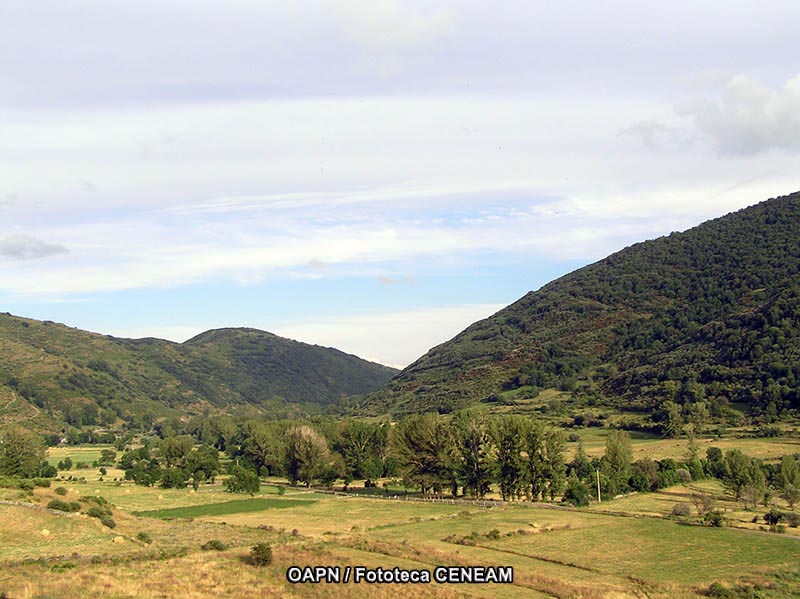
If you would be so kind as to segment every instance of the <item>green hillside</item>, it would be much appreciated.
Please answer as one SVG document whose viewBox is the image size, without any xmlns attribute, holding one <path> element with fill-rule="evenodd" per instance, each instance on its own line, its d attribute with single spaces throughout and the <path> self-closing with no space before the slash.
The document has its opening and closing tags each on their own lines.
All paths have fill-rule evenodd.
<svg viewBox="0 0 800 599">
<path fill-rule="evenodd" d="M 475 323 L 451 340 L 432 349 L 365 402 L 366 412 L 447 411 L 478 402 L 501 402 L 508 397 L 532 397 L 541 389 L 557 388 L 588 405 L 609 405 L 665 421 L 670 411 L 718 418 L 732 404 L 769 421 L 800 407 L 800 192 L 750 207 L 682 232 L 637 244 L 550 283 L 486 319 Z"/>
<path fill-rule="evenodd" d="M 387 381 L 397 371 L 333 349 L 305 344 L 253 329 L 226 329 L 210 331 L 181 344 L 154 339 L 130 340 L 90 333 L 62 325 L 0 314 L 0 424 L 16 421 L 29 421 L 38 428 L 54 430 L 66 423 L 73 425 L 110 425 L 121 422 L 147 424 L 162 416 L 209 412 L 291 414 L 314 411 L 339 402 L 342 397 L 368 393 Z"/>
</svg>

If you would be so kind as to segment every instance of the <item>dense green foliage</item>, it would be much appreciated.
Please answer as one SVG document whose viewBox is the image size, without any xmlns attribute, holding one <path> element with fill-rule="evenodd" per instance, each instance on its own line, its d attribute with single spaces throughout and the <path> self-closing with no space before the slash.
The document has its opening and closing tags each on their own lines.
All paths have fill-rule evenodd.
<svg viewBox="0 0 800 599">
<path fill-rule="evenodd" d="M 51 473 L 41 473 L 44 457 L 44 444 L 39 436 L 19 426 L 11 426 L 0 432 L 0 475 L 5 476 L 31 477 L 43 474 L 47 476 Z"/>
<path fill-rule="evenodd" d="M 277 415 L 311 413 L 346 405 L 346 397 L 374 391 L 397 371 L 333 349 L 304 344 L 252 329 L 225 329 L 210 331 L 181 344 L 154 339 L 129 340 L 98 335 L 56 324 L 0 314 L 0 417 L 5 420 L 28 421 L 43 430 L 58 430 L 65 426 L 113 426 L 123 423 L 146 430 L 160 418 L 210 410 Z"/>
<path fill-rule="evenodd" d="M 443 413 L 482 401 L 495 401 L 499 392 L 522 387 L 535 395 L 541 387 L 566 390 L 593 406 L 601 401 L 623 410 L 651 414 L 654 427 L 675 435 L 684 425 L 721 417 L 732 402 L 747 406 L 751 413 L 770 422 L 800 406 L 800 193 L 762 203 L 682 232 L 637 244 L 550 283 L 485 320 L 477 322 L 450 341 L 432 349 L 365 402 L 364 411 L 404 413 L 435 409 Z"/>
</svg>

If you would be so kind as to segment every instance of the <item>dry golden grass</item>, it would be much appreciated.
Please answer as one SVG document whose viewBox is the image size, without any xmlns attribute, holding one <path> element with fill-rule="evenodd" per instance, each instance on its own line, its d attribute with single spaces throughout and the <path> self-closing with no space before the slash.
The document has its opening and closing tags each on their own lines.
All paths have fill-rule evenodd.
<svg viewBox="0 0 800 599">
<path fill-rule="evenodd" d="M 790 437 L 768 438 L 719 439 L 711 437 L 698 437 L 699 456 L 704 456 L 708 447 L 719 447 L 723 452 L 733 449 L 739 449 L 748 455 L 770 461 L 777 461 L 782 456 L 800 452 L 800 439 Z M 646 457 L 656 460 L 667 458 L 679 460 L 685 459 L 689 442 L 685 439 L 638 438 L 634 432 L 632 442 L 634 461 Z M 610 430 L 606 429 L 588 429 L 580 433 L 584 441 L 584 448 L 589 456 L 602 456 L 605 450 L 605 440 Z M 577 448 L 577 444 L 570 444 L 570 448 L 573 452 Z"/>
<path fill-rule="evenodd" d="M 204 597 L 319 597 L 416 598 L 461 596 L 514 599 L 699 599 L 711 581 L 766 580 L 777 569 L 800 560 L 800 542 L 785 535 L 683 526 L 662 519 L 622 517 L 598 511 L 551 509 L 513 503 L 491 508 L 316 495 L 317 503 L 284 509 L 197 519 L 164 520 L 135 517 L 129 510 L 195 505 L 241 498 L 208 487 L 197 493 L 96 482 L 64 484 L 69 494 L 59 497 L 54 487 L 27 492 L 0 490 L 0 497 L 36 502 L 41 509 L 52 497 L 72 502 L 85 495 L 101 495 L 114 503 L 114 531 L 83 515 L 54 514 L 34 507 L 0 505 L 0 591 L 15 599 L 91 596 L 109 598 Z M 491 565 L 514 566 L 514 585 L 290 585 L 284 578 L 289 565 L 356 565 L 431 569 L 438 565 Z M 595 506 L 612 512 L 668 514 L 676 502 L 685 501 L 690 488 L 677 486 L 658 493 L 636 495 Z M 256 569 L 242 560 L 257 541 L 271 543 L 276 561 L 268 568 Z M 722 489 L 716 481 L 702 481 L 691 485 L 716 494 L 732 516 L 737 514 L 735 502 L 722 498 Z M 200 551 L 200 545 L 215 538 L 229 547 L 221 552 Z M 145 531 L 154 541 L 147 545 L 135 537 Z M 453 542 L 473 535 L 474 547 Z M 25 558 L 44 558 L 38 563 L 25 563 Z M 304 537 L 288 534 L 295 527 Z"/>
<path fill-rule="evenodd" d="M 183 557 L 165 560 L 137 561 L 112 565 L 78 563 L 75 567 L 57 572 L 36 563 L 17 567 L 12 575 L 5 571 L 0 577 L 0 584 L 7 594 L 15 599 L 98 597 L 112 599 L 159 599 L 163 598 L 206 599 L 213 597 L 237 599 L 292 597 L 300 598 L 327 597 L 386 599 L 402 596 L 408 599 L 458 598 L 465 595 L 436 585 L 365 585 L 291 584 L 285 581 L 285 572 L 291 564 L 346 565 L 342 558 L 321 550 L 311 550 L 290 545 L 274 548 L 274 563 L 264 568 L 253 567 L 246 562 L 247 551 L 199 552 Z"/>
</svg>

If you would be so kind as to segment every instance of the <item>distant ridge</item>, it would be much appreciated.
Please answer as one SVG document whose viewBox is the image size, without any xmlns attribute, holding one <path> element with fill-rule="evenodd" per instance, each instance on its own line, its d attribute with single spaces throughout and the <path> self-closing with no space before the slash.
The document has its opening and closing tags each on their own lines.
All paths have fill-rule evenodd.
<svg viewBox="0 0 800 599">
<path fill-rule="evenodd" d="M 0 314 L 0 424 L 24 420 L 36 428 L 52 430 L 68 425 L 147 424 L 163 416 L 182 416 L 207 412 L 250 414 L 295 415 L 325 411 L 348 397 L 374 391 L 398 371 L 340 351 L 290 340 L 256 329 L 231 328 L 207 331 L 182 344 L 155 339 L 123 339 L 82 331 L 59 324 Z"/>
</svg>

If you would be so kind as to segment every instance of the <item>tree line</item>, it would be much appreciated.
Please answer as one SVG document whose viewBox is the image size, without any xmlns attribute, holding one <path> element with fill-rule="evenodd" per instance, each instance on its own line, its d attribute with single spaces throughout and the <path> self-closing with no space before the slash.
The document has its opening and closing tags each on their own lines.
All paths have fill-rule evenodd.
<svg viewBox="0 0 800 599">
<path fill-rule="evenodd" d="M 768 504 L 773 497 L 779 496 L 792 507 L 800 501 L 800 456 L 784 456 L 780 463 L 767 463 L 735 449 L 724 452 L 711 446 L 701 458 L 695 438 L 690 434 L 684 460 L 642 458 L 634 461 L 630 435 L 622 430 L 610 431 L 602 456 L 589 457 L 580 442 L 570 462 L 566 460 L 567 441 L 562 430 L 547 427 L 531 417 L 516 415 L 490 415 L 473 408 L 445 416 L 435 413 L 408 416 L 396 423 L 360 420 L 279 421 L 239 420 L 226 416 L 198 418 L 187 423 L 165 423 L 157 429 L 159 436 L 145 438 L 134 449 L 126 438 L 117 439 L 118 465 L 125 471 L 125 478 L 145 486 L 178 487 L 213 482 L 222 474 L 228 491 L 257 493 L 261 478 L 269 476 L 285 477 L 293 484 L 331 484 L 341 480 L 346 488 L 355 480 L 363 480 L 366 487 L 376 486 L 378 479 L 391 478 L 425 495 L 482 498 L 494 490 L 505 500 L 550 501 L 562 500 L 578 506 L 587 505 L 599 492 L 604 499 L 631 492 L 645 492 L 704 478 L 719 478 L 730 494 L 747 505 Z M 57 471 L 44 460 L 43 438 L 19 427 L 6 428 L 0 435 L 0 476 L 31 477 L 55 476 Z M 117 456 L 116 452 L 105 450 L 102 464 L 111 465 Z M 68 470 L 71 465 L 62 460 L 57 469 Z"/>
</svg>

